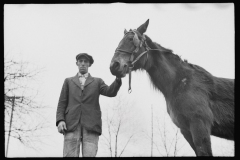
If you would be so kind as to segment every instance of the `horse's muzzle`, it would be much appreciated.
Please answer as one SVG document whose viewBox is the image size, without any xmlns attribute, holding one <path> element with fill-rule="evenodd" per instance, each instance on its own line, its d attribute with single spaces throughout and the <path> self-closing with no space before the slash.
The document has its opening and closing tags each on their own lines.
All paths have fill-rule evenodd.
<svg viewBox="0 0 240 160">
<path fill-rule="evenodd" d="M 119 74 L 119 71 L 118 71 L 120 67 L 120 63 L 116 61 L 115 61 L 111 63 L 110 66 L 110 70 L 112 74 L 116 76 L 117 75 Z"/>
<path fill-rule="evenodd" d="M 126 63 L 122 68 L 121 65 L 119 62 L 115 61 L 113 62 L 112 62 L 110 66 L 110 70 L 112 74 L 118 77 L 125 77 L 126 75 L 127 67 Z"/>
</svg>

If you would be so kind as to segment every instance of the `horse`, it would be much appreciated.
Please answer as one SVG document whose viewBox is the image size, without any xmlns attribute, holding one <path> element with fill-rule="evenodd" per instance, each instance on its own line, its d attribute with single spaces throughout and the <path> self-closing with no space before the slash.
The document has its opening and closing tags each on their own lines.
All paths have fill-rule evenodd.
<svg viewBox="0 0 240 160">
<path fill-rule="evenodd" d="M 197 65 L 192 64 L 182 59 L 171 50 L 163 47 L 159 44 L 151 40 L 145 33 L 149 23 L 149 19 L 136 29 L 124 30 L 124 37 L 119 43 L 110 64 L 110 70 L 113 75 L 123 78 L 128 74 L 131 81 L 131 71 L 142 70 L 146 70 L 146 72 L 149 76 L 154 88 L 160 91 L 164 96 L 166 101 L 167 111 L 173 122 L 180 130 L 182 134 L 196 154 L 196 156 L 212 156 L 211 142 L 210 135 L 234 141 L 234 79 L 222 78 L 214 76 L 203 68 Z"/>
</svg>

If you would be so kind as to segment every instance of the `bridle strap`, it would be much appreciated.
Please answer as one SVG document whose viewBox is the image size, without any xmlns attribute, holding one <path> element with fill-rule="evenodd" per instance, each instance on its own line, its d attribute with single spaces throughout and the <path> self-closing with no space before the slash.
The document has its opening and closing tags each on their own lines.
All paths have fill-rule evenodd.
<svg viewBox="0 0 240 160">
<path fill-rule="evenodd" d="M 150 50 L 147 50 L 145 51 L 138 56 L 135 60 L 131 62 L 131 65 L 134 65 L 143 55 L 149 51 Z"/>
<path fill-rule="evenodd" d="M 152 50 L 160 50 L 158 49 L 152 49 L 147 45 L 144 35 L 143 36 L 143 37 L 141 41 L 140 40 L 140 44 L 138 47 L 137 45 L 135 50 L 131 52 L 126 50 L 120 49 L 117 48 L 115 52 L 117 51 L 124 52 L 130 54 L 131 54 L 130 60 L 131 64 L 131 66 L 129 66 L 129 87 L 128 92 L 130 93 L 132 92 L 131 85 L 131 75 L 132 69 L 134 66 L 134 65 L 143 55 Z M 134 53 L 137 53 L 140 47 L 142 47 L 142 44 L 145 43 L 146 49 L 145 47 L 146 51 L 143 52 L 134 60 L 133 61 L 134 57 Z M 138 34 L 135 32 L 139 32 L 136 30 L 132 30 L 134 31 L 130 31 L 125 34 L 125 35 L 130 32 L 134 32 L 134 34 Z M 148 59 L 148 55 L 147 53 L 147 57 Z"/>
<path fill-rule="evenodd" d="M 116 49 L 115 53 L 117 51 L 128 53 L 131 54 L 133 53 L 125 50 L 120 49 Z"/>
</svg>

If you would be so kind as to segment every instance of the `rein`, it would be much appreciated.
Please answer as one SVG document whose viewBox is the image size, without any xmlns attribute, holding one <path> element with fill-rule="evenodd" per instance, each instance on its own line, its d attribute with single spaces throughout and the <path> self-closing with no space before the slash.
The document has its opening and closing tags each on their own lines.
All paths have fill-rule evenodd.
<svg viewBox="0 0 240 160">
<path fill-rule="evenodd" d="M 137 33 L 139 31 L 135 30 L 130 30 L 130 31 L 125 34 L 125 35 L 131 32 L 133 32 L 134 33 L 133 42 L 136 48 L 135 50 L 131 52 L 126 50 L 120 49 L 117 48 L 115 52 L 117 51 L 124 52 L 130 54 L 131 54 L 130 61 L 130 66 L 128 66 L 129 68 L 129 87 L 128 92 L 130 93 L 132 92 L 131 85 L 131 75 L 132 69 L 134 66 L 134 65 L 143 55 L 152 50 L 160 50 L 158 49 L 152 49 L 147 45 L 145 36 L 143 33 L 141 41 L 139 39 Z M 137 53 L 139 49 L 140 48 L 141 48 L 144 43 L 146 47 L 145 49 L 147 50 L 143 52 L 134 60 L 133 61 L 134 57 L 134 53 Z M 148 53 L 147 55 L 147 61 L 148 59 Z"/>
</svg>

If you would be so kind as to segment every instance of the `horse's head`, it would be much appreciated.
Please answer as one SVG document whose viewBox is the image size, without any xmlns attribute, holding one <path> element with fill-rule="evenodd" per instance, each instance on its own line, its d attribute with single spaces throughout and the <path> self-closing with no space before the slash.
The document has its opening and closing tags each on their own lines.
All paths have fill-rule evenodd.
<svg viewBox="0 0 240 160">
<path fill-rule="evenodd" d="M 137 28 L 137 30 L 132 30 L 126 31 L 126 28 L 124 31 L 124 36 L 122 40 L 120 42 L 111 61 L 110 68 L 112 74 L 118 77 L 125 77 L 128 72 L 130 67 L 132 70 L 136 70 L 144 66 L 146 62 L 146 58 L 140 58 L 143 56 L 147 56 L 147 54 L 145 54 L 147 51 L 146 47 L 147 47 L 144 34 L 142 34 L 146 32 L 148 26 L 149 20 L 146 21 L 146 22 Z"/>
</svg>

